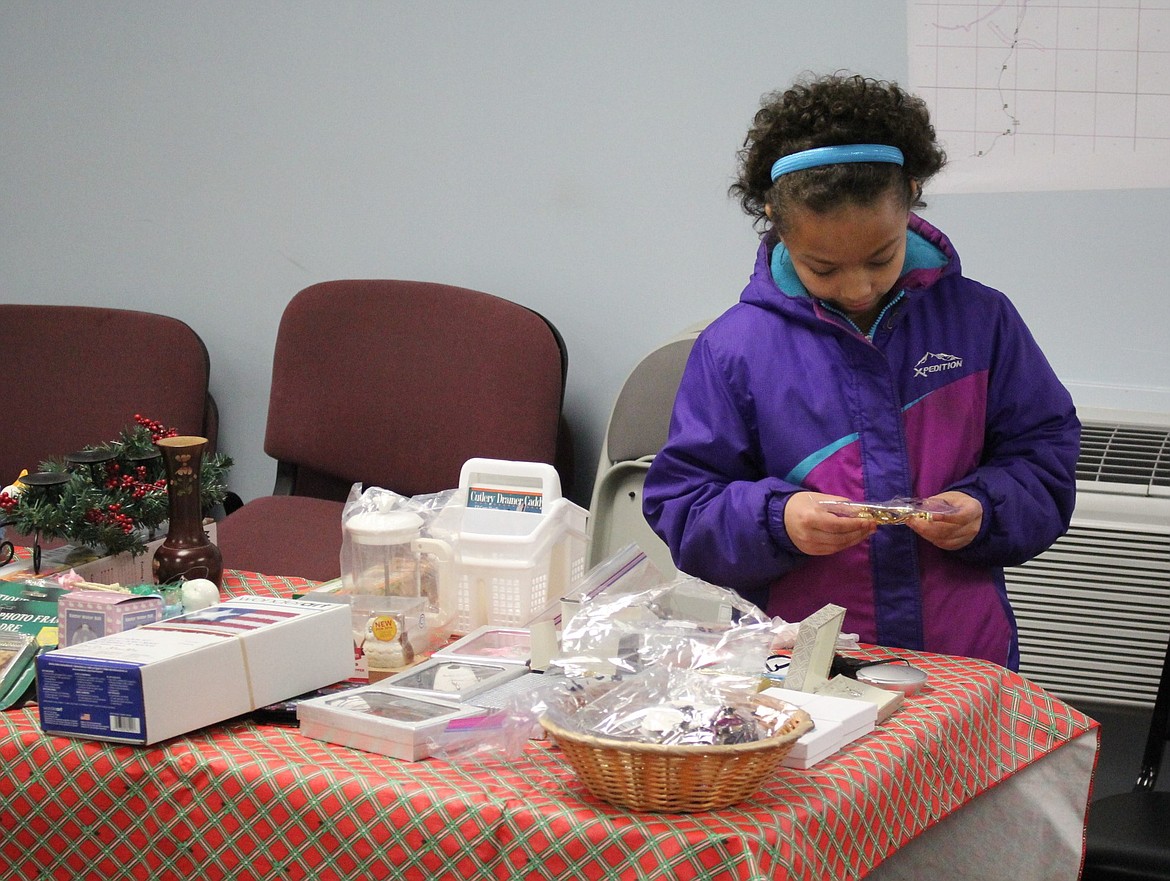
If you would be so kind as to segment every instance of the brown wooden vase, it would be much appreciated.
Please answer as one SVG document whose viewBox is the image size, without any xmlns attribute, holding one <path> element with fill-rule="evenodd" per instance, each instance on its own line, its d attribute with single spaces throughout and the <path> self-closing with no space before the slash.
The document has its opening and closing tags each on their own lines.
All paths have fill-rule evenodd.
<svg viewBox="0 0 1170 881">
<path fill-rule="evenodd" d="M 152 572 L 157 584 L 171 584 L 197 578 L 206 578 L 222 588 L 222 559 L 220 551 L 210 540 L 203 528 L 201 502 L 201 467 L 208 439 L 194 436 L 181 436 L 161 439 L 156 443 L 162 453 L 166 469 L 169 505 L 169 524 L 166 539 L 156 550 L 152 562 Z"/>
</svg>

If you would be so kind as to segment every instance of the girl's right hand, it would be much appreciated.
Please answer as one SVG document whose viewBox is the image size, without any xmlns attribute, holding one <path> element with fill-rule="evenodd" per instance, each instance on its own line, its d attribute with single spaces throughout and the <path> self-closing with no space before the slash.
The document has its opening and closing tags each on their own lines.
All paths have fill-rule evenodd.
<svg viewBox="0 0 1170 881">
<path fill-rule="evenodd" d="M 837 516 L 819 502 L 825 500 L 844 500 L 843 497 L 813 492 L 799 492 L 792 495 L 785 506 L 784 523 L 789 539 L 803 553 L 814 556 L 821 556 L 835 553 L 857 544 L 866 539 L 876 531 L 878 524 L 872 520 Z"/>
</svg>

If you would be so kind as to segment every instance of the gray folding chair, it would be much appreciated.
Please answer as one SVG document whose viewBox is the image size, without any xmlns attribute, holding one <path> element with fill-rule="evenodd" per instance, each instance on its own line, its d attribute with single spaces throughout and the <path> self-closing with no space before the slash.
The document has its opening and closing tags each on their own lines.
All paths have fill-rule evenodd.
<svg viewBox="0 0 1170 881">
<path fill-rule="evenodd" d="M 688 328 L 651 351 L 636 365 L 623 384 L 612 409 L 603 441 L 590 509 L 590 534 L 589 567 L 606 559 L 630 543 L 636 543 L 665 576 L 676 572 L 668 548 L 651 529 L 642 513 L 642 489 L 646 473 L 653 458 L 666 441 L 673 404 L 685 364 L 698 334 L 709 323 L 705 321 Z"/>
</svg>

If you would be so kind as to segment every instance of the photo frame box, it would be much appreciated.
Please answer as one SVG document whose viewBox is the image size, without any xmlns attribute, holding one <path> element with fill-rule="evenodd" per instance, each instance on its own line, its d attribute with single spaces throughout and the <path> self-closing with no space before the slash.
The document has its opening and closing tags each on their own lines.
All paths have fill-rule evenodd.
<svg viewBox="0 0 1170 881">
<path fill-rule="evenodd" d="M 529 661 L 532 651 L 532 635 L 529 628 L 506 627 L 491 625 L 483 625 L 433 653 L 435 657 L 456 658 L 492 663 L 508 663 L 524 665 Z"/>
<path fill-rule="evenodd" d="M 19 701 L 33 681 L 34 661 L 39 646 L 34 636 L 25 633 L 0 631 L 0 710 L 6 709 Z"/>
<path fill-rule="evenodd" d="M 196 612 L 42 654 L 36 659 L 41 728 L 46 733 L 140 745 L 158 742 L 348 678 L 354 666 L 349 608 L 344 605 L 308 602 L 277 597 L 251 596 L 229 600 Z"/>
<path fill-rule="evenodd" d="M 549 681 L 542 672 L 524 671 L 522 675 L 490 689 L 476 694 L 468 699 L 467 703 L 483 709 L 494 710 L 509 708 L 519 695 L 523 695 L 526 701 L 530 700 L 534 690 L 545 686 Z"/>
<path fill-rule="evenodd" d="M 161 597 L 156 595 L 141 596 L 106 590 L 77 590 L 61 595 L 58 601 L 58 645 L 62 648 L 159 621 L 163 619 L 163 602 Z"/>
<path fill-rule="evenodd" d="M 23 582 L 0 582 L 0 632 L 12 632 L 32 635 L 41 648 L 52 648 L 58 645 L 58 599 L 68 592 L 59 586 L 37 581 Z"/>
<path fill-rule="evenodd" d="M 792 651 L 784 682 L 786 688 L 798 691 L 814 692 L 828 681 L 837 639 L 847 610 L 835 604 L 828 604 L 800 622 L 796 641 Z"/>
<path fill-rule="evenodd" d="M 385 687 L 433 698 L 463 702 L 474 696 L 498 687 L 528 672 L 527 668 L 519 664 L 459 657 L 434 657 L 382 681 Z"/>
<path fill-rule="evenodd" d="M 480 708 L 466 706 L 452 701 L 405 693 L 400 690 L 386 688 L 384 681 L 373 685 L 359 687 L 340 694 L 302 701 L 297 707 L 300 733 L 311 738 L 415 762 L 429 756 L 429 740 L 442 733 L 451 721 L 484 712 Z"/>
</svg>

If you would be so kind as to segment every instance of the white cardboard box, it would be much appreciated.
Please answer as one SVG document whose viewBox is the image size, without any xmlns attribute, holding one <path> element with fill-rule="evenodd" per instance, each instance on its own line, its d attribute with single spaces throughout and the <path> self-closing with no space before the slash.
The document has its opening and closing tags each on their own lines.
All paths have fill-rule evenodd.
<svg viewBox="0 0 1170 881">
<path fill-rule="evenodd" d="M 36 664 L 41 727 L 47 733 L 143 745 L 158 742 L 348 678 L 354 668 L 349 606 L 261 596 L 235 598 L 206 609 L 40 655 Z"/>
<path fill-rule="evenodd" d="M 878 706 L 867 701 L 821 695 L 781 688 L 768 688 L 763 693 L 805 710 L 813 720 L 815 726 L 798 739 L 782 762 L 785 768 L 808 769 L 854 740 L 875 730 Z"/>
</svg>

